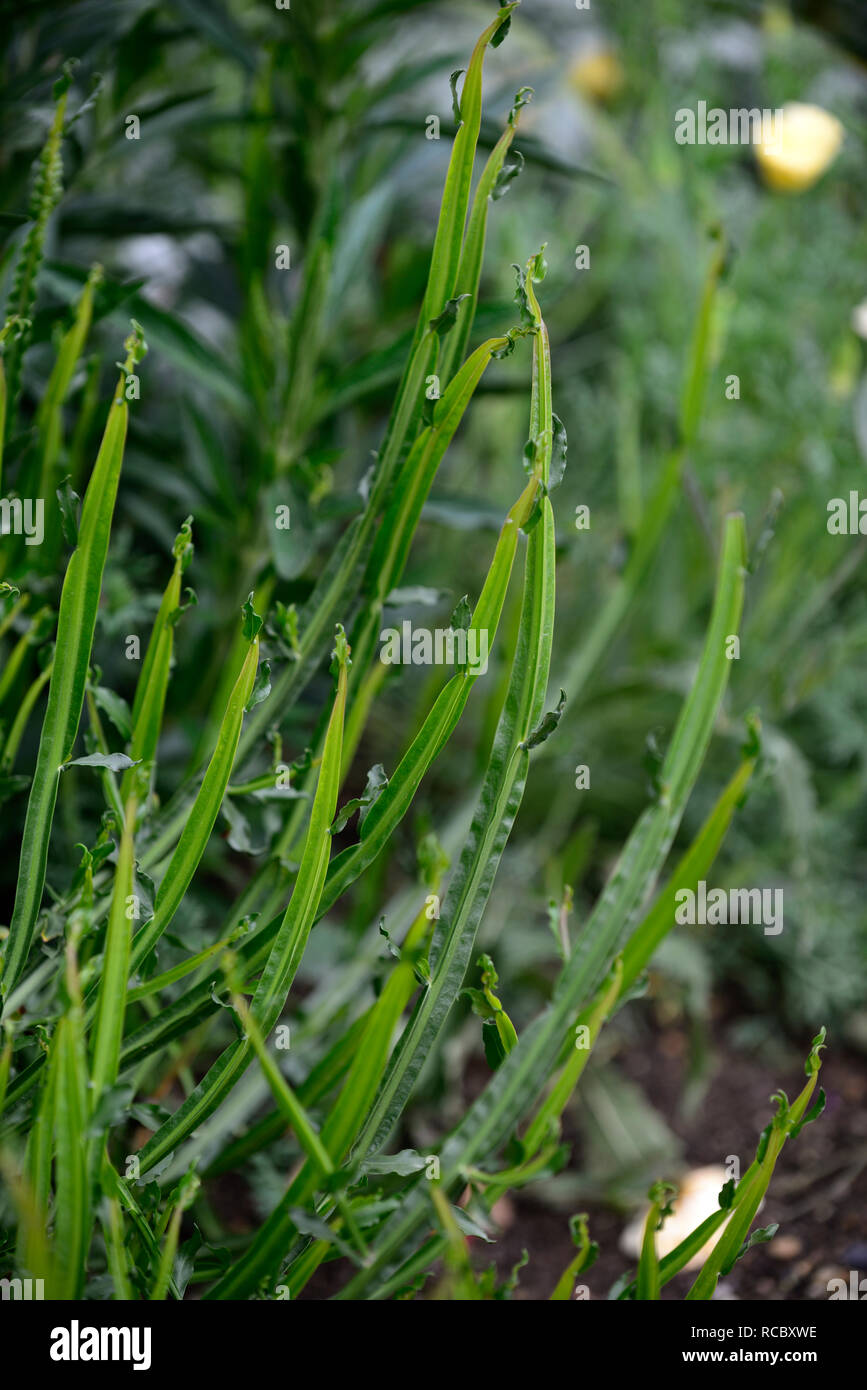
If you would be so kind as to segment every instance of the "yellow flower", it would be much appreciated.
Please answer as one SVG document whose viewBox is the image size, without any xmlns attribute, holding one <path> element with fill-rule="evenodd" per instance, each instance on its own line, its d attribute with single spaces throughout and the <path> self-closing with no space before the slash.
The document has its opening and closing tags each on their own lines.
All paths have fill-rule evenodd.
<svg viewBox="0 0 867 1390">
<path fill-rule="evenodd" d="M 599 103 L 604 103 L 615 98 L 621 90 L 624 80 L 624 72 L 617 54 L 612 47 L 595 47 L 580 55 L 572 65 L 569 71 L 570 80 L 586 99 Z"/>
<path fill-rule="evenodd" d="M 778 191 L 800 192 L 812 187 L 834 160 L 843 141 L 844 128 L 837 118 L 818 106 L 801 103 L 787 103 L 768 134 L 773 138 L 766 139 L 764 129 L 756 150 L 757 159 L 764 179 L 768 186 Z"/>
</svg>

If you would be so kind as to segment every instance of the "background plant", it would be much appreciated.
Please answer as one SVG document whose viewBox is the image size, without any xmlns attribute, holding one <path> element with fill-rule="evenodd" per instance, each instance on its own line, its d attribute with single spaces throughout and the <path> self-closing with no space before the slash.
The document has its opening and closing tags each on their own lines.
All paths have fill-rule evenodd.
<svg viewBox="0 0 867 1390">
<path fill-rule="evenodd" d="M 469 1186 L 473 1220 L 532 1177 L 554 1192 L 563 1161 L 558 1125 L 587 1057 L 564 1058 L 571 1028 L 585 1019 L 593 1036 L 655 958 L 656 997 L 691 1023 L 693 1103 L 708 1079 L 711 980 L 737 979 L 746 999 L 733 1030 L 790 1066 L 781 1038 L 827 1017 L 856 1043 L 863 928 L 857 862 L 840 872 L 839 847 L 857 843 L 861 797 L 858 554 L 824 532 L 825 498 L 848 491 L 859 433 L 859 348 L 848 322 L 864 219 L 846 169 L 860 134 L 857 88 L 808 30 L 768 28 L 762 77 L 771 103 L 825 81 L 852 134 L 833 185 L 783 209 L 728 152 L 701 151 L 674 167 L 665 91 L 729 94 L 736 83 L 698 24 L 648 66 L 648 19 L 624 19 L 616 39 L 630 99 L 589 117 L 564 90 L 555 16 L 515 17 L 506 44 L 447 52 L 440 7 L 418 4 L 284 17 L 228 9 L 39 7 L 8 58 L 4 492 L 47 496 L 45 546 L 4 539 L 3 767 L 10 889 L 22 834 L 26 859 L 5 950 L 8 1163 L 21 1169 L 5 1257 L 32 1268 L 49 1211 L 59 1289 L 181 1294 L 184 1274 L 218 1297 L 269 1291 L 278 1275 L 299 1293 L 324 1259 L 361 1260 L 342 1285 L 350 1298 L 400 1292 L 445 1249 L 466 1276 L 452 1202 Z M 793 934 L 702 942 L 666 936 L 671 898 L 646 899 L 677 835 L 681 873 L 705 878 L 748 785 L 717 871 L 725 883 L 784 877 Z M 444 623 L 465 591 L 470 621 L 497 631 L 488 678 L 386 680 L 375 655 L 384 617 Z M 499 970 L 498 995 L 519 1039 L 481 1091 L 482 1025 L 468 1015 L 479 931 Z M 220 1174 L 243 1172 L 257 1212 L 239 1239 L 220 1218 Z M 737 631 L 745 529 L 733 509 L 744 510 L 754 561 L 739 664 L 722 663 L 719 635 Z M 102 551 L 113 502 L 91 464 L 118 470 L 118 419 L 130 413 L 110 549 Z M 114 360 L 131 316 L 140 325 L 123 372 L 140 377 L 140 401 L 113 386 Z M 645 1024 L 636 1005 L 606 1029 L 596 1065 Z M 434 1205 L 421 1159 L 454 1124 Z M 427 264 L 450 127 L 459 122 L 429 273 Z M 268 1050 L 289 986 L 289 1051 Z M 737 763 L 744 714 L 759 704 L 763 725 Z M 551 114 L 573 112 L 575 145 L 559 149 Z M 693 681 L 716 568 L 719 586 L 704 661 Z M 737 408 L 720 391 L 730 359 L 744 384 Z M 63 771 L 81 716 L 79 747 L 97 766 Z M 640 1192 L 659 1167 L 646 1152 L 628 1182 Z M 592 243 L 592 275 L 575 273 L 574 242 Z M 459 1109 L 449 1097 L 455 1055 L 468 1087 Z M 642 745 L 657 729 L 652 775 L 649 810 Z M 485 9 L 477 27 L 500 39 L 506 16 Z M 427 110 L 441 112 L 443 141 L 423 141 Z M 358 830 L 338 829 L 337 807 L 357 802 Z M 589 502 L 592 530 L 576 541 L 571 516 Z M 575 762 L 593 764 L 591 790 L 575 792 Z M 548 335 L 564 428 L 552 414 Z M 421 387 L 435 371 L 444 393 L 433 409 Z M 134 1149 L 144 1182 L 117 1181 Z M 127 635 L 141 635 L 141 668 L 125 658 Z M 555 1087 L 534 1118 L 527 1109 L 549 1078 Z M 192 94 L 178 77 L 187 68 L 207 74 Z M 451 107 L 444 75 L 465 62 Z M 327 673 L 337 622 L 340 681 Z M 289 247 L 293 270 L 276 269 L 275 247 Z M 273 526 L 275 507 L 291 509 L 289 531 Z M 415 1153 L 389 1157 L 399 1132 Z M 132 971 L 125 1010 L 116 987 Z"/>
</svg>

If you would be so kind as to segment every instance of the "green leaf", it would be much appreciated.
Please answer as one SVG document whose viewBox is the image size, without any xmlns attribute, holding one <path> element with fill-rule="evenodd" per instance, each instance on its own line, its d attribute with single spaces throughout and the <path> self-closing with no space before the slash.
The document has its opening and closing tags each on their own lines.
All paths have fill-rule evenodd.
<svg viewBox="0 0 867 1390">
<path fill-rule="evenodd" d="M 416 1151 L 412 1149 L 403 1149 L 398 1154 L 384 1155 L 368 1158 L 362 1165 L 362 1173 L 378 1176 L 392 1174 L 399 1176 L 408 1176 L 414 1173 L 424 1170 L 427 1165 L 427 1159 Z"/>
<path fill-rule="evenodd" d="M 517 94 L 509 115 L 506 128 L 491 153 L 480 177 L 469 214 L 455 287 L 455 295 L 469 297 L 459 309 L 456 330 L 446 341 L 439 366 L 441 379 L 447 382 L 451 380 L 457 364 L 465 358 L 476 310 L 486 237 L 489 202 L 497 200 L 506 190 L 524 162 L 516 153 L 507 172 L 506 166 L 521 109 L 532 97 L 532 88 L 522 88 Z"/>
<path fill-rule="evenodd" d="M 482 1036 L 485 1058 L 489 1067 L 492 1071 L 497 1069 L 505 1058 L 507 1053 L 502 1041 L 496 1019 L 492 1017 L 484 1021 L 482 1025 Z"/>
<path fill-rule="evenodd" d="M 419 322 L 426 323 L 437 316 L 455 292 L 468 207 L 474 160 L 481 122 L 482 67 L 487 46 L 499 34 L 499 42 L 505 37 L 504 25 L 516 5 L 503 6 L 496 18 L 484 31 L 473 50 L 461 92 L 460 111 L 461 124 L 455 138 L 440 211 L 427 288 Z"/>
<path fill-rule="evenodd" d="M 826 1094 L 823 1088 L 820 1088 L 816 1101 L 805 1114 L 803 1119 L 797 1124 L 792 1126 L 789 1131 L 789 1138 L 796 1138 L 803 1128 L 808 1124 L 820 1117 L 824 1110 L 826 1103 Z"/>
<path fill-rule="evenodd" d="M 106 714 L 116 729 L 126 741 L 132 737 L 132 716 L 127 702 L 113 691 L 105 687 L 97 685 L 92 688 L 92 694 L 97 707 Z M 133 758 L 133 762 L 141 760 Z"/>
<path fill-rule="evenodd" d="M 16 1262 L 23 1269 L 37 1275 L 40 1269 L 46 1271 L 50 1255 L 47 1246 L 52 1167 L 55 1144 L 55 1118 L 59 1047 L 62 1034 L 59 1026 L 54 1030 L 41 1089 L 34 1106 L 34 1124 L 28 1136 L 24 1158 L 23 1175 L 30 1200 L 22 1203 L 17 1241 Z"/>
<path fill-rule="evenodd" d="M 507 193 L 511 187 L 512 183 L 520 174 L 524 167 L 524 159 L 519 150 L 510 150 L 506 155 L 492 187 L 490 194 L 492 200 L 497 201 Z"/>
<path fill-rule="evenodd" d="M 130 966 L 131 973 L 138 970 L 174 917 L 192 880 L 207 845 L 228 785 L 234 763 L 244 712 L 253 691 L 259 659 L 259 639 L 254 635 L 247 650 L 242 667 L 231 693 L 220 727 L 215 748 L 198 793 L 185 821 L 180 838 L 158 889 L 153 918 L 134 936 Z M 170 649 L 167 640 L 170 629 L 164 628 L 158 639 L 164 649 L 155 659 L 152 672 L 153 696 L 149 693 L 142 702 L 142 718 L 147 717 L 149 710 L 156 710 L 167 673 L 165 658 Z M 248 600 L 245 610 L 245 631 L 259 631 L 252 619 L 259 622 Z"/>
<path fill-rule="evenodd" d="M 712 250 L 693 333 L 680 409 L 680 427 L 683 444 L 687 448 L 691 448 L 696 439 L 702 411 L 714 317 L 718 296 L 717 291 L 726 263 L 726 248 L 723 241 L 717 237 L 717 244 Z"/>
<path fill-rule="evenodd" d="M 49 839 L 56 800 L 61 766 L 68 761 L 78 730 L 107 550 L 124 449 L 128 415 L 121 376 L 109 413 L 105 431 L 83 505 L 78 546 L 70 558 L 61 594 L 54 665 L 23 834 L 17 889 L 3 967 L 2 986 L 4 1000 L 20 977 L 30 949 L 45 880 Z M 130 368 L 142 346 L 135 334 L 129 341 L 127 362 Z"/>
<path fill-rule="evenodd" d="M 735 1256 L 733 1264 L 743 1257 L 748 1250 L 759 1244 L 767 1243 L 771 1241 L 779 1229 L 779 1223 L 773 1223 L 764 1228 L 756 1228 L 743 1243 Z M 730 1268 L 722 1269 L 722 1275 L 726 1276 L 730 1272 Z"/>
<path fill-rule="evenodd" d="M 56 493 L 61 515 L 61 528 L 64 540 L 69 546 L 74 548 L 78 542 L 78 510 L 80 503 L 80 498 L 71 487 L 68 476 L 56 489 Z"/>
<path fill-rule="evenodd" d="M 192 518 L 187 516 L 173 544 L 174 566 L 156 616 L 136 688 L 131 718 L 132 726 L 130 754 L 132 758 L 150 765 L 155 758 L 162 720 L 172 660 L 175 629 L 175 616 L 180 610 L 181 578 L 191 559 L 193 551 L 191 525 Z M 125 777 L 121 787 L 121 800 L 127 801 L 133 790 L 132 777 Z"/>
<path fill-rule="evenodd" d="M 456 126 L 460 126 L 462 120 L 460 108 L 460 104 L 457 92 L 457 83 L 459 78 L 465 71 L 465 69 L 459 69 L 452 72 L 449 79 L 452 101 L 453 115 Z"/>
<path fill-rule="evenodd" d="M 464 1235 L 483 1240 L 487 1243 L 493 1243 L 493 1239 L 489 1232 L 477 1221 L 472 1218 L 464 1208 L 453 1205 L 451 1209 L 454 1220 L 458 1228 Z"/>
<path fill-rule="evenodd" d="M 248 712 L 267 699 L 271 692 L 271 671 L 270 662 L 264 660 L 257 670 L 256 679 L 248 701 L 244 712 Z"/>
<path fill-rule="evenodd" d="M 526 750 L 534 748 L 545 742 L 556 729 L 559 723 L 566 705 L 566 693 L 561 690 L 557 705 L 553 711 L 547 712 L 523 742 L 521 746 Z"/>
<path fill-rule="evenodd" d="M 555 412 L 552 417 L 554 431 L 551 462 L 550 466 L 549 491 L 553 491 L 561 482 L 565 472 L 567 457 L 567 437 L 565 427 Z"/>
<path fill-rule="evenodd" d="M 119 1073 L 127 984 L 130 971 L 130 944 L 133 920 L 130 910 L 134 894 L 134 843 L 136 804 L 134 797 L 127 803 L 125 821 L 119 849 L 105 942 L 92 1045 L 92 1058 L 90 1078 L 90 1108 L 92 1113 L 100 1106 L 106 1093 L 114 1086 Z"/>
<path fill-rule="evenodd" d="M 519 308 L 521 324 L 532 329 L 536 322 L 536 315 L 531 303 L 527 288 L 527 277 L 523 268 L 518 264 L 514 264 L 513 268 L 516 273 L 516 280 L 515 301 Z"/>
<path fill-rule="evenodd" d="M 660 1282 L 659 1261 L 656 1248 L 655 1235 L 662 1225 L 666 1215 L 670 1214 L 671 1208 L 668 1198 L 677 1191 L 673 1185 L 665 1183 L 656 1183 L 651 1189 L 649 1196 L 651 1205 L 646 1218 L 639 1262 L 635 1298 L 642 1300 L 659 1300 Z"/>
<path fill-rule="evenodd" d="M 430 330 L 440 338 L 444 338 L 456 324 L 459 308 L 463 301 L 471 297 L 468 293 L 463 293 L 448 300 L 442 311 L 436 318 L 432 319 L 429 325 Z"/>
<path fill-rule="evenodd" d="M 550 1301 L 571 1301 L 578 1276 L 592 1266 L 598 1256 L 599 1250 L 598 1244 L 590 1239 L 587 1222 L 587 1215 L 583 1213 L 570 1217 L 570 1230 L 573 1242 L 578 1249 L 578 1253 L 567 1267 L 550 1296 Z"/>
<path fill-rule="evenodd" d="M 245 641 L 252 644 L 256 639 L 261 628 L 263 620 L 255 611 L 253 605 L 254 594 L 251 592 L 242 609 L 242 636 Z"/>
<path fill-rule="evenodd" d="M 359 828 L 363 825 L 367 812 L 388 784 L 388 779 L 381 764 L 376 764 L 368 771 L 365 790 L 361 797 L 352 799 L 341 808 L 330 829 L 331 836 L 340 833 L 356 811 L 360 809 Z"/>
<path fill-rule="evenodd" d="M 66 761 L 61 770 L 65 770 L 70 767 L 77 766 L 94 767 L 103 769 L 113 772 L 125 771 L 136 766 L 137 762 L 125 754 L 119 753 L 106 754 L 100 753 L 94 753 Z"/>
<path fill-rule="evenodd" d="M 510 29 L 511 23 L 511 13 L 502 22 L 491 40 L 491 47 L 496 48 L 504 41 Z"/>
<path fill-rule="evenodd" d="M 54 1245 L 55 1267 L 50 1282 L 51 1298 L 58 1299 L 80 1299 L 84 1278 L 84 1269 L 91 1224 L 91 1207 L 86 1168 L 86 1150 L 82 1141 L 87 1128 L 87 1076 L 82 1009 L 73 987 L 73 995 L 68 1009 L 58 1023 L 55 1042 L 57 1065 L 55 1087 L 55 1174 L 56 1208 Z M 70 978 L 76 968 L 70 967 Z"/>
</svg>

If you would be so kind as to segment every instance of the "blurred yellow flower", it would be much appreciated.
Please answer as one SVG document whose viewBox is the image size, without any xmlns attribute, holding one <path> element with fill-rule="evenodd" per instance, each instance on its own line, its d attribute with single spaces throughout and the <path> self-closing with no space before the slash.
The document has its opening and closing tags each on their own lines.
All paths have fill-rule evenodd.
<svg viewBox="0 0 867 1390">
<path fill-rule="evenodd" d="M 762 16 L 762 28 L 767 36 L 778 38 L 782 37 L 787 38 L 792 33 L 794 26 L 791 13 L 786 6 L 779 4 L 768 4 Z"/>
<path fill-rule="evenodd" d="M 776 119 L 770 139 L 762 138 L 756 148 L 757 159 L 764 179 L 768 186 L 778 191 L 800 192 L 812 187 L 834 160 L 843 142 L 844 128 L 837 118 L 820 107 L 803 103 L 788 103 L 783 107 L 781 116 Z"/>
<path fill-rule="evenodd" d="M 604 103 L 615 98 L 622 88 L 624 81 L 624 72 L 616 51 L 608 47 L 594 47 L 578 56 L 569 69 L 569 79 L 586 99 L 599 103 Z"/>
</svg>

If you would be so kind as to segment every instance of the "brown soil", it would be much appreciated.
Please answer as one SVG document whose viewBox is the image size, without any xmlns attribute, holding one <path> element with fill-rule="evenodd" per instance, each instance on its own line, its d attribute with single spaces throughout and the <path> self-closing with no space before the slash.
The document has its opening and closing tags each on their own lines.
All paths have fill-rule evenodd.
<svg viewBox="0 0 867 1390">
<path fill-rule="evenodd" d="M 825 1053 L 820 1078 L 828 1097 L 824 1114 L 784 1147 L 761 1216 L 761 1225 L 779 1223 L 779 1231 L 771 1243 L 755 1247 L 737 1263 L 720 1288 L 724 1296 L 746 1300 L 827 1300 L 827 1280 L 840 1276 L 848 1282 L 851 1269 L 867 1273 L 867 1069 L 864 1058 L 834 1046 Z M 658 1050 L 648 1051 L 645 1042 L 617 1056 L 623 1072 L 638 1083 L 684 1144 L 687 1164 L 698 1168 L 728 1153 L 753 1153 L 756 1137 L 773 1112 L 767 1098 L 780 1076 L 763 1058 L 726 1051 L 722 1038 L 716 1040 L 717 1071 L 700 1106 L 687 1122 L 678 1113 L 684 1078 L 676 1038 L 661 1031 Z M 529 1189 L 513 1198 L 514 1215 L 494 1250 L 498 1267 L 505 1275 L 526 1247 L 530 1255 L 514 1297 L 545 1300 L 574 1253 L 565 1216 L 543 1208 Z M 583 1278 L 592 1298 L 603 1298 L 630 1261 L 619 1250 L 620 1235 L 629 1218 L 604 1206 L 587 1203 L 591 1236 L 601 1245 L 597 1262 Z M 694 1276 L 681 1274 L 662 1291 L 663 1299 L 682 1299 Z M 573 1150 L 570 1165 L 580 1165 L 580 1146 Z"/>
</svg>

